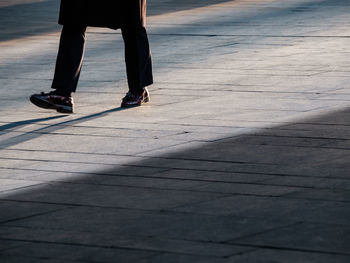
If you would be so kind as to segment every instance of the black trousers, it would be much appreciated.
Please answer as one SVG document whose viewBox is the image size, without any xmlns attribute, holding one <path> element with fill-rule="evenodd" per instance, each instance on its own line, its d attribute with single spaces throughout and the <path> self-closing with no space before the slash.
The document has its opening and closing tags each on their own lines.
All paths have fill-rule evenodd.
<svg viewBox="0 0 350 263">
<path fill-rule="evenodd" d="M 52 87 L 59 94 L 66 96 L 70 96 L 71 93 L 76 91 L 84 56 L 85 44 L 85 36 L 86 26 L 79 26 L 65 25 L 62 30 L 54 77 Z M 153 82 L 151 56 L 147 34 L 145 27 L 141 25 L 135 27 L 121 27 L 125 48 L 125 59 L 129 91 L 136 94 L 142 92 L 143 88 L 152 84 Z"/>
</svg>

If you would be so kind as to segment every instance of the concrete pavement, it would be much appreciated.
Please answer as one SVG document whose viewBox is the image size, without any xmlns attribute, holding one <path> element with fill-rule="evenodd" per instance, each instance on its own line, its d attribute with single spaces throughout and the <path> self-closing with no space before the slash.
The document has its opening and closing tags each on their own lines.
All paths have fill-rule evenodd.
<svg viewBox="0 0 350 263">
<path fill-rule="evenodd" d="M 60 28 L 56 23 L 59 4 L 55 0 L 32 1 L 18 1 L 0 3 L 0 106 L 0 262 L 198 262 L 202 263 L 279 262 L 349 262 L 350 258 L 350 94 L 349 85 L 350 3 L 345 0 L 243 0 L 229 1 L 149 0 L 149 36 L 153 54 L 155 83 L 150 89 L 152 103 L 138 108 L 123 110 L 119 108 L 120 100 L 127 92 L 122 40 L 119 32 L 107 29 L 90 28 L 87 37 L 87 50 L 79 87 L 75 96 L 76 114 L 64 115 L 34 107 L 27 99 L 32 93 L 49 90 L 54 68 Z"/>
</svg>

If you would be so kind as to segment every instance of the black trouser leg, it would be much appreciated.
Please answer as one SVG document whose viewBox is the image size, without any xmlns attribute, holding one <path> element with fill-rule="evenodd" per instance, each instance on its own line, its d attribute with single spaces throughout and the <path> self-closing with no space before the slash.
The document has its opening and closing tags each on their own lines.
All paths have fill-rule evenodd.
<svg viewBox="0 0 350 263">
<path fill-rule="evenodd" d="M 143 88 L 152 84 L 153 83 L 152 66 L 151 56 L 149 44 L 146 30 L 144 26 L 140 25 L 135 27 L 122 27 L 122 33 L 125 45 L 125 58 L 127 74 L 129 89 L 129 91 L 135 94 L 140 94 L 143 90 Z"/>
<path fill-rule="evenodd" d="M 56 64 L 55 72 L 52 87 L 59 94 L 65 96 L 70 96 L 72 92 L 75 92 L 78 82 L 82 65 L 84 55 L 85 45 L 85 36 L 86 26 L 69 26 L 67 25 L 63 27 L 61 35 L 59 49 Z"/>
</svg>

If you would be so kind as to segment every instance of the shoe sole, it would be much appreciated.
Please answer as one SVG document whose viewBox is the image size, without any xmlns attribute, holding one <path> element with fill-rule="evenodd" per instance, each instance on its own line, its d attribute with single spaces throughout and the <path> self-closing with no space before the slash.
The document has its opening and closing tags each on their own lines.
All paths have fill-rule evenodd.
<svg viewBox="0 0 350 263">
<path fill-rule="evenodd" d="M 69 106 L 53 104 L 46 100 L 41 99 L 35 96 L 31 96 L 30 99 L 31 102 L 35 105 L 41 108 L 48 109 L 54 109 L 58 112 L 63 113 L 73 113 L 73 108 Z"/>
</svg>

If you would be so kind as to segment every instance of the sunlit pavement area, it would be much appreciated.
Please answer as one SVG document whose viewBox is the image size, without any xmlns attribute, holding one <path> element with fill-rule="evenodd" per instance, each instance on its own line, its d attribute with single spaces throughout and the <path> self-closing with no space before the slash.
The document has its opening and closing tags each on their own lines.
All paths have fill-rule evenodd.
<svg viewBox="0 0 350 263">
<path fill-rule="evenodd" d="M 227 263 L 264 262 L 306 262 L 329 263 L 350 262 L 350 32 L 350 1 L 343 0 L 148 0 L 148 28 L 153 56 L 155 83 L 150 89 L 152 102 L 141 107 L 124 110 L 119 109 L 121 99 L 127 91 L 121 31 L 92 28 L 88 30 L 86 55 L 78 91 L 74 95 L 76 103 L 75 113 L 70 116 L 34 107 L 27 98 L 33 93 L 50 90 L 61 27 L 57 23 L 59 1 L 55 0 L 4 0 L 0 5 L 0 262 L 53 262 Z"/>
</svg>

